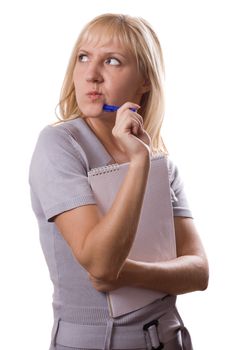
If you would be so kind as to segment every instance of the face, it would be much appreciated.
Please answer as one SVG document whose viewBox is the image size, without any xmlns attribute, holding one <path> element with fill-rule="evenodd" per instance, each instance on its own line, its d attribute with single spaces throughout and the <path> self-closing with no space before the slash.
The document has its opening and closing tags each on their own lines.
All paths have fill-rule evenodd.
<svg viewBox="0 0 233 350">
<path fill-rule="evenodd" d="M 120 106 L 126 102 L 133 102 L 139 104 L 142 96 L 148 89 L 145 84 L 145 80 L 138 71 L 135 58 L 128 50 L 121 46 L 119 42 L 114 41 L 104 44 L 82 43 L 78 51 L 76 65 L 73 73 L 73 77 L 75 88 L 76 99 L 79 107 L 85 117 L 97 117 L 106 115 L 107 112 L 103 112 L 103 105 L 106 104 Z"/>
</svg>

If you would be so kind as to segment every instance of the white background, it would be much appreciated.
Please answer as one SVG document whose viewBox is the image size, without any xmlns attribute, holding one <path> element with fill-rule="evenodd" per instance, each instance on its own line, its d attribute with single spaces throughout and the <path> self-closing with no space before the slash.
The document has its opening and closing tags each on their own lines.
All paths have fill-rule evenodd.
<svg viewBox="0 0 233 350">
<path fill-rule="evenodd" d="M 41 1 L 10 1 L 0 2 L 0 28 L 1 62 L 0 67 L 1 129 L 0 146 L 1 182 L 1 252 L 0 256 L 1 290 L 0 345 L 2 349 L 48 350 L 52 325 L 52 287 L 40 246 L 36 220 L 30 206 L 28 175 L 29 162 L 39 131 L 47 124 L 55 120 L 54 110 L 58 100 L 61 86 L 72 47 L 82 26 L 93 17 L 103 12 L 119 12 L 144 17 L 152 24 L 160 39 L 164 54 L 166 73 L 167 108 L 163 131 L 164 138 L 171 155 L 178 165 L 183 178 L 192 211 L 208 255 L 210 266 L 210 281 L 208 290 L 180 296 L 178 303 L 181 314 L 192 335 L 194 348 L 198 350 L 230 349 L 232 342 L 232 322 L 229 317 L 232 312 L 232 209 L 232 124 L 233 110 L 232 106 L 233 56 L 232 38 L 233 28 L 231 1 L 167 1 L 123 1 L 119 0 L 97 1 L 53 0 Z"/>
</svg>

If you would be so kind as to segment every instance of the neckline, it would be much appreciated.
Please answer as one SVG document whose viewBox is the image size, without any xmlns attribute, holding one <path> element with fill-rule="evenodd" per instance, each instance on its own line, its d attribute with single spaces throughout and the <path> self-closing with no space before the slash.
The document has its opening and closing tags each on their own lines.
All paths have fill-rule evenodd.
<svg viewBox="0 0 233 350">
<path fill-rule="evenodd" d="M 107 165 L 113 164 L 117 163 L 110 153 L 109 153 L 104 145 L 100 140 L 92 129 L 85 120 L 85 118 L 79 117 L 76 119 L 81 121 L 81 122 L 89 132 L 92 136 L 95 141 L 96 145 L 97 143 L 98 147 L 100 147 L 103 152 L 105 156 Z"/>
</svg>

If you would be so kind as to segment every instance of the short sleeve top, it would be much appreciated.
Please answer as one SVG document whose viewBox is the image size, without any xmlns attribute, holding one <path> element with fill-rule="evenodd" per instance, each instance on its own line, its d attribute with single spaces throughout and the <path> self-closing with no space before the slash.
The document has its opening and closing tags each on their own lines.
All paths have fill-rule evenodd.
<svg viewBox="0 0 233 350">
<path fill-rule="evenodd" d="M 107 315 L 107 302 L 106 293 L 97 291 L 93 288 L 86 271 L 75 258 L 70 248 L 63 237 L 57 229 L 53 221 L 54 217 L 63 212 L 84 205 L 97 204 L 88 182 L 87 173 L 90 169 L 114 163 L 112 157 L 83 118 L 80 117 L 54 126 L 47 125 L 40 133 L 31 160 L 29 175 L 29 179 L 32 207 L 38 222 L 41 246 L 49 269 L 50 277 L 54 287 L 53 300 L 53 308 L 56 313 L 66 313 L 68 307 L 80 310 L 78 314 L 85 318 L 86 323 L 95 323 L 100 316 Z M 168 165 L 174 216 L 192 217 L 185 194 L 183 184 L 176 166 L 168 158 Z M 87 310 L 95 310 L 90 314 Z"/>
</svg>

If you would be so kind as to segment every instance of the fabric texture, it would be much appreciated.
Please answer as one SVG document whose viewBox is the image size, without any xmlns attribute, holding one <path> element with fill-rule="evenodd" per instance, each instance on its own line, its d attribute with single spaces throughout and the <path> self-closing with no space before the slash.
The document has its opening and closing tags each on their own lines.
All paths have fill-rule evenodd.
<svg viewBox="0 0 233 350">
<path fill-rule="evenodd" d="M 32 156 L 29 173 L 29 181 L 32 207 L 38 222 L 41 246 L 47 263 L 54 289 L 53 298 L 54 325 L 52 333 L 56 332 L 57 320 L 61 319 L 65 321 L 86 325 L 106 325 L 109 319 L 106 293 L 98 292 L 93 288 L 86 271 L 75 258 L 70 248 L 56 227 L 53 221 L 55 216 L 65 211 L 81 206 L 96 203 L 87 178 L 87 172 L 93 168 L 113 163 L 114 161 L 103 145 L 90 128 L 84 119 L 78 118 L 53 126 L 46 126 L 40 133 Z M 177 167 L 168 159 L 169 174 L 171 186 L 171 192 L 174 216 L 192 217 L 185 194 L 183 185 Z M 134 320 L 135 312 L 119 317 L 118 323 L 124 325 Z M 143 320 L 143 310 L 141 316 Z"/>
</svg>

